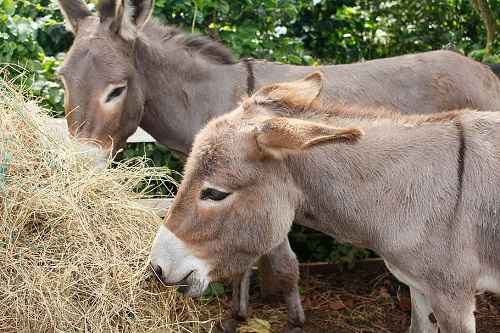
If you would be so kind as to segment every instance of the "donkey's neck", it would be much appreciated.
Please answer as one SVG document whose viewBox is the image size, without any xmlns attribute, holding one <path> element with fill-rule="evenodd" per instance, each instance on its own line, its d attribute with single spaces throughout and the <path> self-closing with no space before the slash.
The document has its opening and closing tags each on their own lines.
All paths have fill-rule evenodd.
<svg viewBox="0 0 500 333">
<path fill-rule="evenodd" d="M 145 107 L 140 126 L 149 133 L 159 142 L 184 154 L 188 154 L 195 135 L 202 126 L 211 118 L 229 110 L 238 103 L 238 99 L 245 93 L 246 69 L 242 64 L 226 65 L 211 63 L 195 54 L 190 54 L 182 49 L 167 49 L 161 51 L 155 50 L 141 55 L 137 67 L 144 69 L 142 76 L 145 98 Z"/>
<path fill-rule="evenodd" d="M 249 75 L 253 75 L 256 89 L 265 84 L 299 78 L 311 70 L 310 67 L 286 65 L 263 61 L 251 61 L 251 74 L 245 62 L 230 64 L 220 64 L 208 60 L 203 54 L 180 47 L 173 39 L 160 46 L 154 41 L 142 41 L 149 52 L 143 52 L 137 58 L 137 68 L 140 68 L 146 100 L 144 112 L 140 125 L 143 129 L 149 133 L 159 142 L 175 150 L 188 154 L 196 133 L 212 118 L 233 110 L 248 90 L 248 81 Z"/>
<path fill-rule="evenodd" d="M 286 163 L 298 187 L 304 194 L 304 200 L 297 214 L 297 222 L 334 236 L 339 240 L 374 249 L 380 254 L 391 252 L 402 243 L 416 241 L 430 221 L 443 221 L 452 216 L 457 198 L 458 184 L 457 165 L 461 150 L 460 146 L 459 131 L 453 122 L 443 123 L 433 123 L 411 126 L 388 121 L 363 128 L 365 135 L 356 143 L 335 143 L 318 147 L 288 159 Z"/>
</svg>

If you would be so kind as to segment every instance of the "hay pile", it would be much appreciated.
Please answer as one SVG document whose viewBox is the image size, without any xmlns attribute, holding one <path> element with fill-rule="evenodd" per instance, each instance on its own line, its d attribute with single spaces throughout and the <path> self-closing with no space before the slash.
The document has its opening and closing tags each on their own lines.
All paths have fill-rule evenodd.
<svg viewBox="0 0 500 333">
<path fill-rule="evenodd" d="M 33 103 L 28 101 L 7 83 L 0 80 L 0 321 L 0 332 L 70 332 L 79 331 L 108 332 L 112 331 L 129 332 L 157 331 L 166 332 L 187 332 L 210 331 L 214 321 L 199 322 L 209 316 L 205 313 L 201 314 L 193 302 L 182 297 L 172 289 L 161 288 L 151 276 L 147 261 L 150 245 L 160 221 L 153 213 L 142 208 L 133 200 L 142 195 L 131 192 L 142 181 L 160 176 L 159 169 L 145 168 L 141 161 L 120 165 L 113 169 L 99 170 L 94 168 L 91 160 L 80 153 L 76 145 L 61 139 L 44 124 L 47 118 Z"/>
</svg>

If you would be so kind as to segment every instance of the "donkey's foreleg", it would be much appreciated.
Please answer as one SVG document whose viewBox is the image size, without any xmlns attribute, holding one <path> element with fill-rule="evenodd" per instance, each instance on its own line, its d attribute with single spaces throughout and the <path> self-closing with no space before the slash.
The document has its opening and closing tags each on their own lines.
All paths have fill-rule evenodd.
<svg viewBox="0 0 500 333">
<path fill-rule="evenodd" d="M 235 279 L 233 282 L 232 309 L 231 307 L 232 317 L 241 320 L 246 320 L 248 315 L 249 295 L 250 277 L 252 273 L 251 268 L 245 272 L 239 279 Z"/>
<path fill-rule="evenodd" d="M 475 307 L 475 296 L 473 292 L 465 293 L 464 290 L 453 290 L 453 293 L 441 294 L 438 292 L 429 295 L 434 313 L 439 327 L 440 333 L 475 333 L 476 329 L 474 313 Z"/>
<path fill-rule="evenodd" d="M 410 286 L 412 308 L 411 309 L 411 325 L 408 333 L 437 333 L 438 329 L 437 325 L 430 320 L 430 316 L 432 312 L 432 308 L 430 302 L 427 297 L 414 288 Z"/>
<path fill-rule="evenodd" d="M 248 315 L 249 295 L 250 278 L 251 274 L 251 268 L 242 275 L 238 277 L 233 279 L 232 284 L 232 294 L 231 313 L 229 318 L 224 319 L 222 323 L 223 331 L 226 333 L 234 333 L 238 327 L 241 322 L 246 320 Z"/>
<path fill-rule="evenodd" d="M 294 287 L 289 292 L 285 294 L 285 300 L 287 305 L 288 317 L 287 327 L 285 328 L 284 333 L 302 333 L 305 320 L 305 315 L 302 306 L 297 282 Z"/>
<path fill-rule="evenodd" d="M 288 315 L 287 332 L 302 332 L 302 328 L 305 321 L 305 317 L 300 298 L 298 284 L 300 274 L 299 271 L 299 263 L 289 243 L 287 238 L 283 243 L 261 258 L 259 262 L 261 291 L 264 297 L 282 296 L 286 300 Z"/>
</svg>

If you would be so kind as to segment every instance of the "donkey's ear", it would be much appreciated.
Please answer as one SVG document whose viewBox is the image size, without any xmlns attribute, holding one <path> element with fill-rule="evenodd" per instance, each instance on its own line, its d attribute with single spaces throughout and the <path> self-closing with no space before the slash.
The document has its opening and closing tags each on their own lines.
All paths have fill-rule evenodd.
<svg viewBox="0 0 500 333">
<path fill-rule="evenodd" d="M 89 10 L 85 3 L 80 0 L 58 0 L 58 3 L 65 20 L 65 25 L 67 30 L 72 32 L 76 34 L 78 27 L 78 23 L 83 19 L 91 15 Z"/>
<path fill-rule="evenodd" d="M 154 7 L 154 0 L 101 0 L 98 5 L 98 10 L 101 20 L 112 19 L 111 27 L 112 31 L 120 35 L 127 40 L 134 40 L 137 36 L 137 32 L 141 30 L 151 17 Z"/>
<path fill-rule="evenodd" d="M 311 105 L 319 96 L 323 87 L 324 77 L 321 71 L 316 71 L 299 80 L 290 82 L 279 83 L 265 86 L 260 89 L 253 95 L 253 99 L 258 103 L 272 102 L 282 104 L 291 108 L 298 108 L 305 109 L 311 106 Z"/>
<path fill-rule="evenodd" d="M 314 146 L 324 143 L 329 143 L 338 141 L 349 142 L 354 142 L 364 134 L 360 129 L 354 128 L 336 128 L 313 122 L 297 119 L 279 117 L 265 120 L 257 126 L 256 135 L 257 144 L 262 152 L 266 155 L 276 158 L 282 158 L 292 153 L 296 153 Z"/>
</svg>

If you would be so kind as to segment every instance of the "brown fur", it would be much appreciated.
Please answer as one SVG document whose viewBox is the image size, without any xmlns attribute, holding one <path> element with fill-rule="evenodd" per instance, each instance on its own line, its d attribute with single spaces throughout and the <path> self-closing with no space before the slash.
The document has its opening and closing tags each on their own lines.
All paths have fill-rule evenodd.
<svg viewBox="0 0 500 333">
<path fill-rule="evenodd" d="M 410 286 L 412 295 L 412 317 L 411 332 L 437 332 L 437 327 L 427 319 L 433 311 L 442 333 L 474 333 L 474 294 L 481 290 L 500 291 L 500 263 L 497 254 L 500 249 L 498 208 L 500 183 L 500 115 L 494 112 L 458 111 L 437 115 L 408 116 L 384 113 L 374 120 L 375 112 L 342 113 L 338 111 L 326 121 L 317 119 L 318 111 L 306 98 L 288 100 L 295 88 L 298 96 L 305 87 L 314 94 L 319 85 L 307 79 L 277 87 L 289 91 L 280 95 L 284 100 L 275 99 L 270 103 L 261 103 L 265 93 L 272 95 L 275 89 L 264 89 L 233 112 L 212 121 L 198 134 L 187 162 L 185 176 L 165 224 L 168 229 L 198 253 L 203 253 L 212 266 L 211 278 L 215 280 L 243 272 L 260 256 L 279 246 L 286 237 L 293 222 L 308 226 L 334 236 L 338 239 L 374 249 L 384 258 L 390 270 L 401 280 Z M 209 202 L 200 199 L 200 190 L 212 186 L 223 189 L 231 194 L 221 201 Z M 326 143 L 320 139 L 328 132 L 340 128 L 349 133 L 358 133 L 344 142 L 333 140 Z M 273 150 L 269 158 L 261 159 L 255 151 Z M 275 116 L 274 107 L 289 117 Z M 269 137 L 265 140 L 258 139 L 263 132 Z M 306 149 L 302 143 L 313 141 Z M 287 109 L 293 104 L 296 110 Z"/>
<path fill-rule="evenodd" d="M 307 122 L 298 119 L 292 120 L 285 118 L 274 118 L 262 122 L 256 131 L 257 133 L 256 138 L 257 144 L 266 155 L 269 155 L 280 158 L 282 150 L 293 151 L 299 151 L 323 143 L 342 140 L 350 141 L 354 141 L 362 135 L 362 131 L 358 129 L 340 129 L 328 126 L 320 125 L 312 126 Z"/>
</svg>

